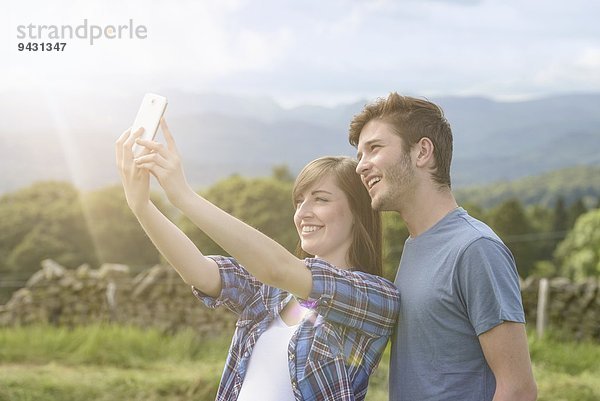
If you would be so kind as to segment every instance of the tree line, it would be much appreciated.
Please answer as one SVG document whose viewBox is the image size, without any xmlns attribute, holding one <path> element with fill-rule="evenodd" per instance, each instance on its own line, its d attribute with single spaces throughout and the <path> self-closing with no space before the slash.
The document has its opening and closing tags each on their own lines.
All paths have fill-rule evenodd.
<svg viewBox="0 0 600 401">
<path fill-rule="evenodd" d="M 12 291 L 23 285 L 33 272 L 39 270 L 41 260 L 50 258 L 67 267 L 74 268 L 86 263 L 95 268 L 103 263 L 121 263 L 129 265 L 135 272 L 161 262 L 161 257 L 143 231 L 128 207 L 121 186 L 113 186 L 83 193 L 67 182 L 44 181 L 0 197 L 0 303 L 4 302 Z M 582 197 L 570 203 L 558 195 L 551 207 L 539 204 L 525 205 L 516 198 L 510 198 L 495 206 L 487 209 L 466 200 L 460 204 L 473 216 L 489 224 L 501 237 L 513 253 L 521 276 L 564 276 L 576 280 L 600 276 L 600 204 L 587 206 Z M 248 178 L 235 175 L 222 180 L 200 193 L 213 203 L 273 238 L 291 251 L 295 250 L 298 242 L 292 218 L 294 210 L 291 194 L 293 178 L 285 166 L 277 166 L 270 177 Z M 393 280 L 408 231 L 396 213 L 384 213 L 384 275 Z M 156 205 L 190 237 L 205 254 L 224 254 L 226 253 L 154 192 L 152 198 Z"/>
</svg>

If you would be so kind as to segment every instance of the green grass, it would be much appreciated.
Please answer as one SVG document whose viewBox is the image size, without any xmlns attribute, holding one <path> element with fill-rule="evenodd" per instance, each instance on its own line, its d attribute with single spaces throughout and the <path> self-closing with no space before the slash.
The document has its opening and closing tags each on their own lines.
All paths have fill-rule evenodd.
<svg viewBox="0 0 600 401">
<path fill-rule="evenodd" d="M 109 401 L 122 400 L 156 401 L 161 400 L 214 400 L 227 351 L 230 338 L 202 341 L 190 330 L 170 336 L 153 329 L 147 330 L 131 327 L 98 325 L 72 329 L 37 326 L 0 329 L 0 401 L 58 400 L 62 401 L 89 400 Z"/>
<path fill-rule="evenodd" d="M 172 335 L 165 335 L 156 330 L 145 330 L 131 327 L 99 325 L 72 329 L 37 326 L 21 328 L 0 328 L 0 401 L 53 400 L 61 401 L 96 400 L 102 401 L 125 400 L 155 401 L 213 400 L 224 364 L 231 333 L 225 333 L 222 339 L 200 340 L 191 330 Z M 530 335 L 530 349 L 541 401 L 591 401 L 600 399 L 600 344 L 564 342 L 552 337 L 539 341 Z M 367 401 L 387 401 L 388 348 L 378 369 L 371 379 Z"/>
<path fill-rule="evenodd" d="M 535 340 L 533 335 L 529 335 L 529 343 L 534 372 L 538 385 L 539 401 L 595 401 L 600 400 L 600 343 L 584 342 L 567 342 L 561 341 L 551 335 L 541 341 Z"/>
<path fill-rule="evenodd" d="M 7 329 L 0 329 L 0 362 L 26 362 L 36 364 L 51 362 L 62 363 L 71 365 L 76 364 L 108 366 L 116 366 L 122 368 L 144 368 L 149 363 L 159 362 L 175 363 L 186 361 L 190 362 L 200 360 L 222 362 L 223 347 L 228 345 L 229 338 L 202 341 L 190 330 L 185 330 L 171 336 L 165 335 L 154 329 L 143 330 L 135 327 L 108 325 L 94 325 L 71 329 L 43 326 L 19 327 Z"/>
</svg>

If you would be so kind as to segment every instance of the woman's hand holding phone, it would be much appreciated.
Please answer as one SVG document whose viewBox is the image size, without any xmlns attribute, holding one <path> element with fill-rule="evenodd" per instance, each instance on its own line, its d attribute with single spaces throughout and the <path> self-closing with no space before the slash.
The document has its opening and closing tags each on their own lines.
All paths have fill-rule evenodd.
<svg viewBox="0 0 600 401">
<path fill-rule="evenodd" d="M 138 214 L 144 206 L 149 204 L 149 173 L 154 176 L 164 190 L 171 203 L 177 206 L 189 195 L 195 194 L 188 184 L 183 171 L 181 160 L 172 135 L 163 117 L 167 102 L 166 97 L 149 93 L 144 96 L 132 127 L 123 133 L 117 141 L 116 146 L 117 165 L 121 176 L 128 204 L 134 213 Z M 159 125 L 167 142 L 167 147 L 153 140 Z"/>
<path fill-rule="evenodd" d="M 143 135 L 144 129 L 140 128 L 132 133 L 130 128 L 120 136 L 115 145 L 116 155 L 116 162 L 121 178 L 128 205 L 135 214 L 139 213 L 143 207 L 147 206 L 150 200 L 149 179 L 149 174 L 147 170 L 137 168 L 134 161 L 133 147 L 135 140 Z M 146 149 L 142 154 L 147 153 Z"/>
<path fill-rule="evenodd" d="M 146 150 L 140 156 L 135 158 L 135 164 L 138 169 L 151 173 L 158 181 L 161 186 L 164 190 L 170 202 L 177 207 L 184 200 L 187 195 L 193 194 L 193 191 L 187 182 L 183 169 L 180 156 L 173 137 L 168 127 L 164 118 L 160 119 L 160 126 L 167 144 L 166 147 L 158 142 L 137 137 L 134 142 Z"/>
<path fill-rule="evenodd" d="M 163 96 L 151 93 L 144 94 L 144 96 L 136 117 L 132 126 L 132 130 L 135 131 L 140 127 L 144 127 L 143 139 L 154 140 L 158 129 L 160 120 L 164 114 L 167 106 L 167 98 Z M 141 148 L 135 143 L 133 147 L 133 152 L 135 156 L 139 156 L 141 153 Z"/>
</svg>

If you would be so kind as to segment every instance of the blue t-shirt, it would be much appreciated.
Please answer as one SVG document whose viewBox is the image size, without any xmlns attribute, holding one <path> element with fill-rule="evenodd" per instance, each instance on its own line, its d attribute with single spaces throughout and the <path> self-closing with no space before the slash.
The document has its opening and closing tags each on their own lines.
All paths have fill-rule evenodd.
<svg viewBox="0 0 600 401">
<path fill-rule="evenodd" d="M 400 291 L 401 301 L 397 328 L 392 337 L 392 349 L 390 367 L 390 401 L 451 401 L 492 401 L 495 389 L 495 378 L 483 355 L 478 336 L 505 321 L 525 322 L 520 292 L 518 275 L 512 254 L 493 231 L 485 224 L 469 216 L 463 208 L 457 208 L 424 233 L 406 240 L 395 282 Z"/>
</svg>

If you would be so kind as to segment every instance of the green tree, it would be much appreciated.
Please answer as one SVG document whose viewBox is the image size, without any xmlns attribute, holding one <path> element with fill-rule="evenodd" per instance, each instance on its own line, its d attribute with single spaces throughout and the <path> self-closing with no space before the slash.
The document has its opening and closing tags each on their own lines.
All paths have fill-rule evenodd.
<svg viewBox="0 0 600 401">
<path fill-rule="evenodd" d="M 555 231 L 556 214 L 556 207 L 552 209 L 551 209 L 538 204 L 529 206 L 526 210 L 527 216 L 533 230 L 537 237 L 534 242 L 537 245 L 532 248 L 535 252 L 534 258 L 534 269 L 529 273 L 541 277 L 551 277 L 556 275 L 556 268 L 552 260 L 554 251 L 559 241 L 563 239 L 566 234 L 566 231 Z"/>
<path fill-rule="evenodd" d="M 462 208 L 465 209 L 470 216 L 477 219 L 481 221 L 484 221 L 486 217 L 485 218 L 485 213 L 483 209 L 478 205 L 474 203 L 470 202 L 462 202 L 461 205 Z"/>
<path fill-rule="evenodd" d="M 86 262 L 96 263 L 93 242 L 88 232 L 79 192 L 70 183 L 49 181 L 38 183 L 0 198 L 0 256 L 3 270 L 11 270 L 25 276 L 38 269 L 40 261 L 49 257 L 54 258 L 57 262 L 70 266 Z"/>
<path fill-rule="evenodd" d="M 570 227 L 569 222 L 569 216 L 566 207 L 564 197 L 559 196 L 556 201 L 554 209 L 553 221 L 552 226 L 552 230 L 555 232 L 563 232 L 567 231 Z"/>
<path fill-rule="evenodd" d="M 536 251 L 534 242 L 537 238 L 536 234 L 533 229 L 521 204 L 517 199 L 513 198 L 504 202 L 497 207 L 490 211 L 488 220 L 490 225 L 501 238 L 512 252 L 521 276 L 528 276 L 534 265 Z"/>
<path fill-rule="evenodd" d="M 535 204 L 526 208 L 527 217 L 535 231 L 547 233 L 553 232 L 554 216 L 554 210 L 551 209 L 539 204 Z"/>
<path fill-rule="evenodd" d="M 535 216 L 531 221 L 540 228 L 539 232 L 546 234 L 539 238 L 541 242 L 539 248 L 541 255 L 536 259 L 541 260 L 550 260 L 555 249 L 558 244 L 565 236 L 570 227 L 568 213 L 565 200 L 563 196 L 559 195 L 556 199 L 551 218 L 551 226 L 548 230 L 544 230 L 540 225 L 540 216 Z"/>
<path fill-rule="evenodd" d="M 289 169 L 290 168 L 286 165 L 278 165 L 272 168 L 272 177 L 277 180 L 285 182 L 294 182 L 295 179 L 294 176 Z"/>
<path fill-rule="evenodd" d="M 526 208 L 526 213 L 528 221 L 529 221 L 534 232 L 539 233 L 538 245 L 538 253 L 536 259 L 541 260 L 550 260 L 555 247 L 558 241 L 553 227 L 555 222 L 555 210 L 536 204 Z"/>
<path fill-rule="evenodd" d="M 87 224 L 94 242 L 96 255 L 99 262 L 123 263 L 128 265 L 144 267 L 155 264 L 160 261 L 158 252 L 127 205 L 122 186 L 112 186 L 87 193 L 82 197 Z M 162 209 L 162 201 L 153 193 L 151 199 L 158 207 Z"/>
<path fill-rule="evenodd" d="M 567 222 L 568 220 L 568 229 L 570 229 L 574 226 L 577 219 L 583 214 L 587 212 L 587 208 L 582 198 L 580 197 L 570 206 L 567 213 L 568 215 Z"/>
<path fill-rule="evenodd" d="M 575 280 L 582 280 L 588 277 L 600 277 L 600 209 L 594 209 L 580 216 L 577 220 L 574 226 L 565 239 L 559 245 L 555 253 L 556 262 L 560 266 L 562 274 Z"/>
<path fill-rule="evenodd" d="M 404 244 L 409 235 L 408 230 L 405 224 L 398 213 L 392 212 L 382 212 L 383 230 L 383 276 L 392 281 L 395 279 L 396 272 L 399 264 Z"/>
</svg>

